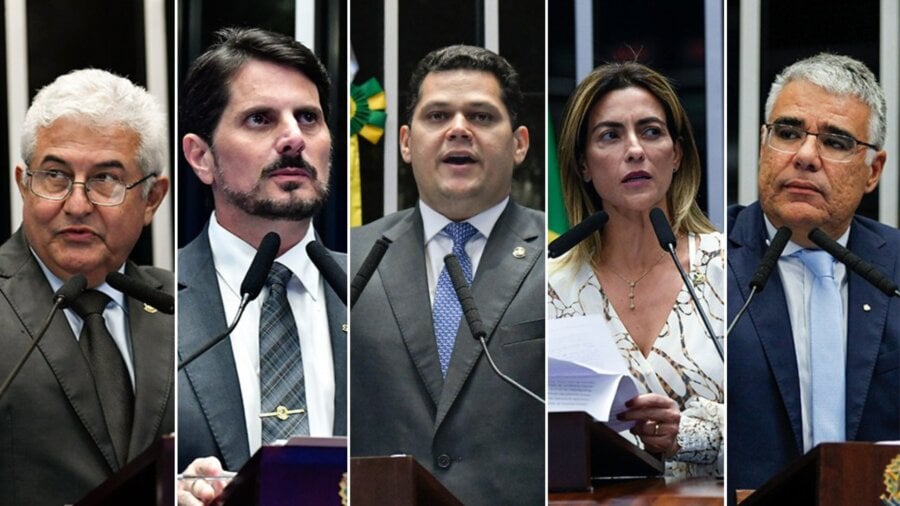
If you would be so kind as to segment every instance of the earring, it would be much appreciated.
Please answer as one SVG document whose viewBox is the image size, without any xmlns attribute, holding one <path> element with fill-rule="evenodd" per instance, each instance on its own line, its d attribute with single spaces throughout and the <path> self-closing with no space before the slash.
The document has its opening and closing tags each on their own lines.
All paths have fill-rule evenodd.
<svg viewBox="0 0 900 506">
<path fill-rule="evenodd" d="M 673 174 L 677 172 L 678 168 L 679 167 L 673 167 Z"/>
</svg>

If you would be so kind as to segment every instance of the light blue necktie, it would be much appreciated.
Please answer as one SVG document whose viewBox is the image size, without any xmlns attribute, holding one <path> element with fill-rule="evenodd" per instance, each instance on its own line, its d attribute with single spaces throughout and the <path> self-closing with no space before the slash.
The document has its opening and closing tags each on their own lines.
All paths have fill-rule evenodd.
<svg viewBox="0 0 900 506">
<path fill-rule="evenodd" d="M 445 266 L 439 276 L 436 288 L 433 310 L 433 321 L 442 375 L 446 376 L 462 314 L 462 309 Z M 452 252 L 457 258 L 469 285 L 471 285 L 473 277 L 471 260 L 465 250 L 465 244 L 478 232 L 473 226 L 466 222 L 459 223 L 451 222 L 442 230 L 453 239 Z"/>
<path fill-rule="evenodd" d="M 828 253 L 821 250 L 805 249 L 799 252 L 799 258 L 815 277 L 813 284 L 808 306 L 810 340 L 809 345 L 812 382 L 812 400 L 811 404 L 812 428 L 812 447 L 823 442 L 845 441 L 845 375 L 842 339 L 844 324 L 842 298 L 834 277 L 834 258 Z"/>
</svg>

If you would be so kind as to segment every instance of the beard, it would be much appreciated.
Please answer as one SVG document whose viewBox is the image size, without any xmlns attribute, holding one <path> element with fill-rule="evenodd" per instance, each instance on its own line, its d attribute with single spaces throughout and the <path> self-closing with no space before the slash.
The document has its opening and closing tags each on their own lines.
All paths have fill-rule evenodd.
<svg viewBox="0 0 900 506">
<path fill-rule="evenodd" d="M 278 160 L 267 166 L 261 171 L 259 179 L 249 191 L 236 190 L 226 183 L 215 150 L 212 150 L 214 161 L 214 171 L 216 179 L 221 182 L 220 188 L 225 199 L 249 215 L 258 216 L 265 219 L 299 221 L 313 217 L 323 206 L 330 192 L 329 187 L 318 178 L 319 171 L 300 156 L 282 155 Z M 313 198 L 303 198 L 290 192 L 301 187 L 303 183 L 293 182 L 285 183 L 279 186 L 281 190 L 288 194 L 288 200 L 276 200 L 259 196 L 263 193 L 263 184 L 268 176 L 273 172 L 286 167 L 294 167 L 303 168 L 309 175 L 309 181 L 315 194 Z"/>
</svg>

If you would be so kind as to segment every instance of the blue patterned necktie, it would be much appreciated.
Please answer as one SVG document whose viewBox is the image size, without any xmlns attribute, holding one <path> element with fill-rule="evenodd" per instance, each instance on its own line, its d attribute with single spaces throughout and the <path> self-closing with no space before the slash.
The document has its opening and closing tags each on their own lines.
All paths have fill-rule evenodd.
<svg viewBox="0 0 900 506">
<path fill-rule="evenodd" d="M 811 413 L 813 446 L 823 442 L 845 441 L 845 372 L 842 340 L 844 323 L 842 298 L 834 277 L 834 258 L 828 253 L 821 250 L 803 249 L 797 254 L 808 270 L 814 274 L 814 279 L 808 307 L 810 340 L 809 345 L 812 382 L 812 392 Z"/>
<path fill-rule="evenodd" d="M 261 410 L 269 416 L 262 415 L 262 444 L 269 444 L 279 439 L 286 439 L 292 436 L 309 434 L 308 414 L 306 408 L 304 372 L 297 327 L 287 299 L 286 287 L 293 274 L 286 266 L 275 262 L 267 278 L 268 294 L 261 309 L 259 334 L 260 342 L 260 366 Z"/>
<path fill-rule="evenodd" d="M 442 375 L 446 376 L 462 314 L 462 309 L 445 266 L 439 276 L 436 288 L 433 310 L 433 321 Z M 444 227 L 443 231 L 453 239 L 453 245 L 452 252 L 457 258 L 468 282 L 471 286 L 473 276 L 471 260 L 465 250 L 465 244 L 478 232 L 473 226 L 466 222 L 458 223 L 452 222 Z"/>
</svg>

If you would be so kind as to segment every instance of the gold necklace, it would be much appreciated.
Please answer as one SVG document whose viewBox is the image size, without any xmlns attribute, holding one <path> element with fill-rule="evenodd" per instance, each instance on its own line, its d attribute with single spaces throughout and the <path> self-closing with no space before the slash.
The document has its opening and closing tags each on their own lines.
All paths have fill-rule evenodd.
<svg viewBox="0 0 900 506">
<path fill-rule="evenodd" d="M 661 260 L 667 252 L 663 250 L 654 263 L 650 267 L 650 268 L 633 281 L 629 281 L 614 270 L 610 266 L 606 266 L 608 270 L 624 282 L 629 285 L 629 309 L 633 311 L 636 307 L 634 302 L 635 298 L 635 285 L 644 279 Z"/>
</svg>

